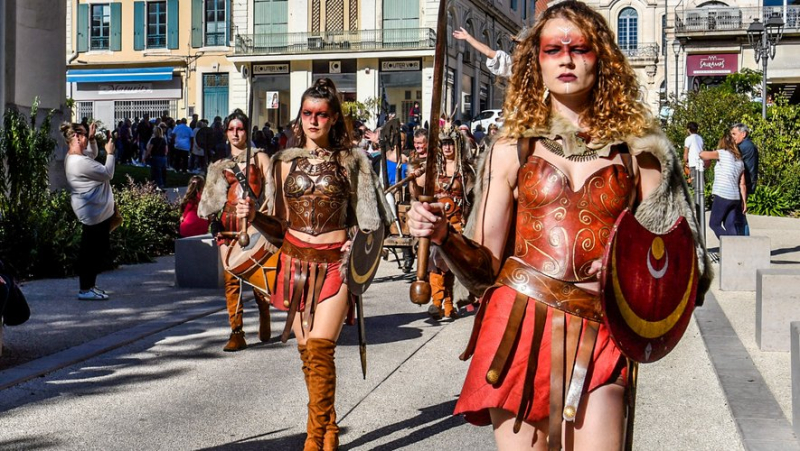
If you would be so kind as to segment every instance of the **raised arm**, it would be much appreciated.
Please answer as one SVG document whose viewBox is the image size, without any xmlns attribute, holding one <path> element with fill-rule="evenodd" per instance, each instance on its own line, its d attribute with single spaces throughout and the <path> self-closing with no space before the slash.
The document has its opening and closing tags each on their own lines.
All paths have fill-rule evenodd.
<svg viewBox="0 0 800 451">
<path fill-rule="evenodd" d="M 474 48 L 481 53 L 489 58 L 494 58 L 497 52 L 493 49 L 479 41 L 472 36 L 462 27 L 452 33 L 454 38 L 461 40 L 465 40 Z"/>
</svg>

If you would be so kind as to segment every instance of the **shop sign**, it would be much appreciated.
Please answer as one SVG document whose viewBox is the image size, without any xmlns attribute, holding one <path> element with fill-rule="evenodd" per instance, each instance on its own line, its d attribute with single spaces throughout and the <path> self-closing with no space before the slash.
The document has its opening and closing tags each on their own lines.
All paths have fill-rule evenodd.
<svg viewBox="0 0 800 451">
<path fill-rule="evenodd" d="M 153 91 L 151 83 L 112 83 L 108 84 L 98 84 L 98 95 L 104 95 L 135 94 L 152 93 Z"/>
<path fill-rule="evenodd" d="M 381 61 L 381 71 L 385 72 L 400 71 L 417 71 L 421 70 L 421 64 L 420 60 L 411 60 L 407 61 Z"/>
<path fill-rule="evenodd" d="M 704 55 L 687 55 L 687 72 L 689 76 L 723 76 L 737 72 L 738 68 L 738 54 L 709 54 Z"/>
<path fill-rule="evenodd" d="M 253 75 L 261 75 L 284 74 L 289 74 L 289 64 L 254 64 L 253 67 Z"/>
</svg>

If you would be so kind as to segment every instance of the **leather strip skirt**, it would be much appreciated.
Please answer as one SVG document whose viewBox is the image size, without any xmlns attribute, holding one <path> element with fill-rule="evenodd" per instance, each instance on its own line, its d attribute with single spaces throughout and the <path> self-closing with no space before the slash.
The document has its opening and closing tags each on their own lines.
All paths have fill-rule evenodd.
<svg viewBox="0 0 800 451">
<path fill-rule="evenodd" d="M 507 260 L 494 286 L 488 289 L 481 300 L 469 344 L 461 359 L 472 359 L 454 414 L 463 414 L 468 422 L 478 425 L 491 424 L 489 409 L 499 408 L 517 415 L 517 428 L 522 421 L 535 422 L 550 418 L 550 443 L 560 442 L 561 420 L 573 421 L 582 395 L 624 377 L 625 359 L 611 338 L 606 327 L 598 320 L 603 316 L 599 305 L 594 304 L 596 297 L 568 283 L 548 278 L 516 258 Z"/>
<path fill-rule="evenodd" d="M 287 232 L 281 250 L 281 259 L 277 277 L 275 293 L 271 297 L 272 305 L 281 310 L 288 311 L 287 322 L 281 338 L 284 343 L 288 340 L 295 315 L 300 312 L 303 329 L 309 332 L 313 327 L 314 315 L 318 304 L 338 293 L 344 282 L 340 271 L 344 254 L 341 250 L 343 242 L 335 243 L 313 244 L 306 243 Z M 348 313 L 348 323 L 352 322 L 352 314 Z"/>
</svg>

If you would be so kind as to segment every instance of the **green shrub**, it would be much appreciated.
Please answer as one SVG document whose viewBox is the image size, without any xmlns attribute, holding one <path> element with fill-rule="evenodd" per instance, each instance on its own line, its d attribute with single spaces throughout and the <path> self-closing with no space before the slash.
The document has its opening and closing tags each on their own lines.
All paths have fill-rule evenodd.
<svg viewBox="0 0 800 451">
<path fill-rule="evenodd" d="M 169 202 L 164 195 L 156 190 L 154 183 L 137 184 L 130 177 L 127 184 L 121 189 L 114 189 L 115 199 L 120 212 L 124 219 L 123 224 L 111 234 L 112 253 L 113 261 L 118 264 L 128 263 L 151 262 L 153 257 L 170 254 L 174 251 L 174 242 L 178 232 L 179 213 L 177 204 Z"/>
<path fill-rule="evenodd" d="M 791 211 L 789 193 L 780 186 L 771 186 L 759 185 L 753 194 L 749 196 L 747 203 L 748 213 L 767 216 L 785 216 Z"/>
</svg>

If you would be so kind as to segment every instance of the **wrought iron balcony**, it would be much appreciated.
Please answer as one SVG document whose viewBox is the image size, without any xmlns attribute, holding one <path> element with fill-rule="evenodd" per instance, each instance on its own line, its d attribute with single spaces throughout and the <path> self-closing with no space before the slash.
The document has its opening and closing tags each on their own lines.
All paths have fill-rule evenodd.
<svg viewBox="0 0 800 451">
<path fill-rule="evenodd" d="M 146 41 L 147 43 L 147 48 L 166 48 L 166 35 L 162 34 L 149 34 Z"/>
<path fill-rule="evenodd" d="M 656 61 L 659 55 L 659 45 L 656 43 L 636 43 L 638 44 L 629 45 L 625 47 L 621 48 L 622 52 L 628 59 L 632 63 L 648 63 Z"/>
<path fill-rule="evenodd" d="M 770 16 L 783 16 L 783 8 L 779 6 L 764 6 L 762 7 L 747 7 L 741 8 L 735 7 L 717 8 L 688 9 L 676 13 L 676 32 L 681 35 L 704 34 L 745 34 L 750 24 L 756 19 L 765 22 Z M 791 32 L 800 32 L 800 6 L 787 6 L 784 31 Z"/>
<path fill-rule="evenodd" d="M 92 36 L 90 40 L 90 50 L 109 50 L 109 36 Z"/>
<path fill-rule="evenodd" d="M 294 54 L 317 53 L 358 52 L 386 50 L 407 50 L 434 49 L 436 37 L 434 30 L 427 28 L 405 29 L 355 30 L 349 31 L 309 33 L 241 34 L 236 36 L 235 43 L 235 55 Z"/>
</svg>

